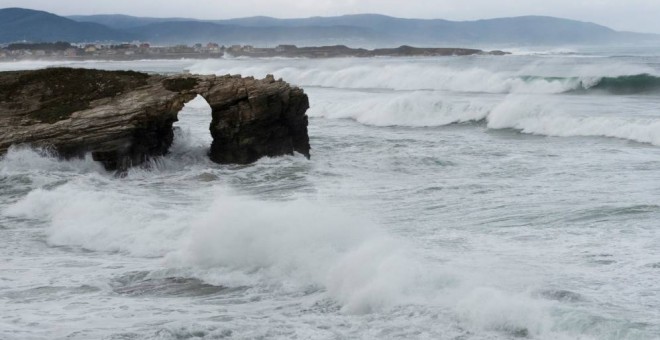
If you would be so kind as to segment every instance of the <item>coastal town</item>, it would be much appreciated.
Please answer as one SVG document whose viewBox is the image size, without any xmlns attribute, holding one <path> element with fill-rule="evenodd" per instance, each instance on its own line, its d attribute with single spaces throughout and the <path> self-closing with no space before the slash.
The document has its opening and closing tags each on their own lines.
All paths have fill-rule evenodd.
<svg viewBox="0 0 660 340">
<path fill-rule="evenodd" d="M 240 57 L 265 58 L 269 57 L 310 58 L 353 57 L 404 56 L 454 56 L 477 55 L 503 55 L 508 53 L 501 51 L 492 51 L 488 52 L 476 49 L 454 48 L 422 48 L 406 46 L 370 50 L 361 48 L 351 48 L 343 45 L 311 47 L 298 47 L 294 45 L 279 45 L 272 48 L 254 47 L 250 45 L 235 45 L 227 46 L 212 42 L 204 44 L 164 46 L 153 46 L 148 43 L 98 44 L 74 44 L 66 42 L 54 43 L 16 43 L 0 46 L 0 61 L 41 60 L 128 60 L 151 59 L 207 59 L 227 57 Z"/>
<path fill-rule="evenodd" d="M 42 59 L 69 59 L 73 60 L 102 59 L 123 60 L 146 59 L 193 58 L 218 58 L 223 56 L 228 48 L 221 46 L 216 43 L 196 44 L 192 46 L 180 45 L 161 47 L 152 46 L 148 43 L 99 44 L 74 44 L 66 42 L 57 42 L 55 43 L 20 43 L 8 44 L 0 49 L 0 60 L 10 61 Z"/>
</svg>

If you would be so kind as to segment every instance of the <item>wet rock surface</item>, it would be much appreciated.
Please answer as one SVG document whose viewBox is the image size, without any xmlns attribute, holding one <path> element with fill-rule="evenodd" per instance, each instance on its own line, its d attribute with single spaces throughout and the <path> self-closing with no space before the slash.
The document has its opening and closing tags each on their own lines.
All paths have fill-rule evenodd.
<svg viewBox="0 0 660 340">
<path fill-rule="evenodd" d="M 54 68 L 32 71 L 0 72 L 0 153 L 4 153 L 11 145 L 26 144 L 50 149 L 65 157 L 76 157 L 89 153 L 109 170 L 124 169 L 139 164 L 152 157 L 166 154 L 174 138 L 172 126 L 184 104 L 201 94 L 212 108 L 210 131 L 214 139 L 209 156 L 214 162 L 246 164 L 265 156 L 278 156 L 298 152 L 309 158 L 310 147 L 307 132 L 308 119 L 305 113 L 309 106 L 308 98 L 302 90 L 269 76 L 262 80 L 238 76 L 205 76 L 184 74 L 173 76 L 152 75 L 129 71 L 106 71 L 85 69 Z"/>
<path fill-rule="evenodd" d="M 180 277 L 168 277 L 154 278 L 150 277 L 148 272 L 134 272 L 118 278 L 110 284 L 116 294 L 135 297 L 148 296 L 173 297 L 189 297 L 214 295 L 226 291 L 232 291 L 229 288 L 207 284 L 197 279 Z"/>
</svg>

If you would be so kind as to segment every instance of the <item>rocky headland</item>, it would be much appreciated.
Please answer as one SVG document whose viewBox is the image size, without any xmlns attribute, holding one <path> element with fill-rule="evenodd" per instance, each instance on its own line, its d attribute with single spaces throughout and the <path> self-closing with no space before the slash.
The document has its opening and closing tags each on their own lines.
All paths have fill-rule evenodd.
<svg viewBox="0 0 660 340">
<path fill-rule="evenodd" d="M 303 90 L 269 76 L 261 80 L 233 75 L 219 76 L 208 76 L 184 74 L 172 76 L 154 75 L 130 71 L 107 71 L 87 69 L 51 68 L 32 71 L 0 72 L 0 154 L 5 153 L 10 146 L 24 144 L 50 149 L 67 158 L 80 156 L 89 153 L 109 170 L 121 170 L 142 163 L 149 158 L 166 154 L 174 139 L 173 124 L 184 104 L 200 94 L 211 106 L 210 130 L 213 140 L 209 153 L 211 160 L 218 163 L 248 164 L 266 156 L 279 156 L 298 152 L 309 158 L 310 148 L 307 130 L 308 120 L 306 112 L 309 106 L 308 99 Z"/>
<path fill-rule="evenodd" d="M 491 51 L 463 48 L 447 48 L 403 46 L 392 48 L 369 49 L 348 47 L 344 45 L 298 47 L 294 45 L 282 45 L 272 48 L 254 47 L 250 45 L 219 46 L 216 42 L 203 45 L 199 43 L 192 46 L 181 45 L 165 47 L 155 47 L 146 43 L 137 45 L 133 44 L 106 45 L 98 44 L 75 45 L 65 42 L 57 43 L 16 43 L 0 49 L 0 60 L 130 60 L 153 59 L 208 59 L 221 58 L 225 56 L 236 57 L 259 58 L 344 58 L 352 57 L 359 58 L 384 57 L 437 57 L 444 56 L 505 55 L 510 53 L 498 50 Z"/>
<path fill-rule="evenodd" d="M 510 53 L 498 50 L 490 51 L 486 51 L 477 49 L 459 48 L 414 47 L 405 45 L 394 48 L 367 49 L 361 48 L 351 48 L 344 45 L 309 47 L 298 47 L 294 45 L 281 45 L 274 48 L 254 48 L 250 46 L 233 46 L 227 49 L 223 52 L 232 56 L 241 57 L 260 57 L 264 58 L 273 57 L 296 58 L 336 58 L 355 57 L 360 58 L 383 57 L 428 57 L 451 56 L 494 55 L 505 55 Z"/>
</svg>

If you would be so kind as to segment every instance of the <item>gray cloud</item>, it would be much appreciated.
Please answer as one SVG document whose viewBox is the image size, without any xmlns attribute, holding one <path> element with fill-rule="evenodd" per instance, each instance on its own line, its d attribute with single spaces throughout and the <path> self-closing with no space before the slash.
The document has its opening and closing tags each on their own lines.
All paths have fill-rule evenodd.
<svg viewBox="0 0 660 340">
<path fill-rule="evenodd" d="M 364 13 L 377 13 L 401 17 L 430 18 L 440 18 L 452 20 L 470 20 L 486 18 L 527 15 L 547 15 L 594 22 L 620 30 L 660 33 L 660 22 L 657 18 L 660 11 L 660 1 L 656 0 L 463 0 L 270 0 L 192 0 L 185 1 L 175 0 L 57 0 L 0 0 L 0 7 L 22 7 L 45 10 L 63 15 L 82 14 L 124 14 L 140 16 L 169 17 L 190 17 L 204 19 L 218 19 L 262 15 L 286 18 Z"/>
</svg>

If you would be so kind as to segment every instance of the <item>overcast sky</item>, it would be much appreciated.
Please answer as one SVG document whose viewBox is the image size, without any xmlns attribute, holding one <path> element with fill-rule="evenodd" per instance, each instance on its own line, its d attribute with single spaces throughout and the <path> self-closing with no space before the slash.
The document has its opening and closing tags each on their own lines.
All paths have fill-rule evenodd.
<svg viewBox="0 0 660 340">
<path fill-rule="evenodd" d="M 452 20 L 470 20 L 488 18 L 527 15 L 547 15 L 594 22 L 620 30 L 660 33 L 660 0 L 189 0 L 185 1 L 179 0 L 0 0 L 0 8 L 9 7 L 20 7 L 44 10 L 62 15 L 85 14 L 125 14 L 139 16 L 168 17 L 187 17 L 203 19 L 219 19 L 263 15 L 283 18 L 317 16 L 331 16 L 345 14 L 368 13 L 378 13 L 400 17 L 419 18 L 440 18 Z"/>
</svg>

